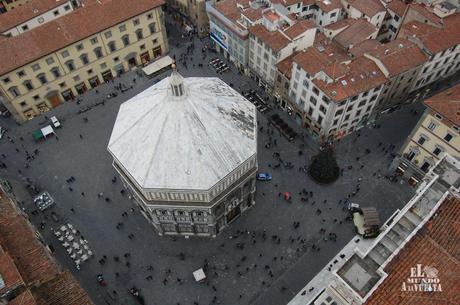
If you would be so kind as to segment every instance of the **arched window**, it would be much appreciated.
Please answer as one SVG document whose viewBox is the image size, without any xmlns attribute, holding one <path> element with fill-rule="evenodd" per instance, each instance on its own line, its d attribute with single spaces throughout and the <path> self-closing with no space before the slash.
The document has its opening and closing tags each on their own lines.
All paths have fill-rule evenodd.
<svg viewBox="0 0 460 305">
<path fill-rule="evenodd" d="M 136 33 L 135 31 L 138 40 L 144 39 L 143 38 L 143 33 L 142 29 L 138 29 L 137 31 L 136 29 Z"/>
<path fill-rule="evenodd" d="M 20 96 L 20 92 L 16 86 L 12 86 L 14 87 L 10 87 L 8 90 L 10 94 L 14 97 L 16 97 Z"/>
<path fill-rule="evenodd" d="M 149 29 L 151 34 L 157 33 L 156 32 L 156 25 L 155 23 L 151 23 L 150 25 L 149 23 Z"/>
<path fill-rule="evenodd" d="M 116 43 L 113 41 L 112 41 L 108 43 L 108 45 L 110 52 L 112 52 L 116 51 Z"/>
<path fill-rule="evenodd" d="M 123 38 L 121 38 L 123 42 L 124 46 L 128 46 L 130 43 L 129 39 L 129 35 L 127 34 L 123 36 L 121 37 Z"/>
</svg>

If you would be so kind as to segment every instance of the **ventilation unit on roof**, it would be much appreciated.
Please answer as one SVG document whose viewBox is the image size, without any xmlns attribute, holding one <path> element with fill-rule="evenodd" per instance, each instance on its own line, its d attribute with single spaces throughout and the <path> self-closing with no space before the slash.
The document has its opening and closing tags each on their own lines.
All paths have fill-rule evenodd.
<svg viewBox="0 0 460 305">
<path fill-rule="evenodd" d="M 375 75 L 373 76 L 377 75 L 377 72 L 376 71 L 372 71 L 372 75 Z"/>
<path fill-rule="evenodd" d="M 399 44 L 399 48 L 401 49 L 405 46 L 403 44 Z"/>
<path fill-rule="evenodd" d="M 363 80 L 364 79 L 364 75 L 362 74 L 360 74 L 360 76 Z"/>
<path fill-rule="evenodd" d="M 389 52 L 389 50 L 387 49 L 385 49 L 384 53 L 386 56 Z"/>
<path fill-rule="evenodd" d="M 355 82 L 355 79 L 353 78 L 351 78 L 351 82 Z"/>
<path fill-rule="evenodd" d="M 344 86 L 346 86 L 347 85 L 347 81 L 345 80 L 341 80 L 341 84 Z"/>
<path fill-rule="evenodd" d="M 337 94 L 337 92 L 336 91 L 332 91 L 331 94 L 334 98 Z"/>
<path fill-rule="evenodd" d="M 326 49 L 322 46 L 318 46 L 317 48 L 319 52 L 324 52 L 325 50 Z"/>
</svg>

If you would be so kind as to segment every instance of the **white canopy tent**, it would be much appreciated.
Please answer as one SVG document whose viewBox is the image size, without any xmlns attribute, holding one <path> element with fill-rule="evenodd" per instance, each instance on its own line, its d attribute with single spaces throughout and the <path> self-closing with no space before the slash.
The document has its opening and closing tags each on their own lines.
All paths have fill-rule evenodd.
<svg viewBox="0 0 460 305">
<path fill-rule="evenodd" d="M 165 56 L 161 58 L 148 65 L 142 69 L 144 73 L 148 76 L 150 76 L 166 68 L 171 66 L 174 62 L 174 60 L 169 56 Z"/>
</svg>

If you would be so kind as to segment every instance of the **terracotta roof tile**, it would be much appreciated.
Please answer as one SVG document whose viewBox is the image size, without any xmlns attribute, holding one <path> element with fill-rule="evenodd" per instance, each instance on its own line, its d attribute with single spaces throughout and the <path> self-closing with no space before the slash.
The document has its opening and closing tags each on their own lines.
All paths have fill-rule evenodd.
<svg viewBox="0 0 460 305">
<path fill-rule="evenodd" d="M 281 61 L 276 65 L 279 72 L 289 79 L 291 78 L 293 61 L 295 56 L 299 53 L 297 51 Z"/>
<path fill-rule="evenodd" d="M 354 57 L 358 57 L 363 55 L 364 53 L 368 52 L 377 48 L 381 45 L 381 43 L 374 39 L 369 39 L 363 41 L 352 47 L 349 51 Z"/>
<path fill-rule="evenodd" d="M 438 25 L 442 25 L 442 19 L 434 14 L 430 9 L 430 8 L 424 5 L 417 3 L 413 3 L 409 4 L 409 9 L 415 11 L 428 20 L 433 23 Z"/>
<path fill-rule="evenodd" d="M 406 10 L 408 6 L 406 3 L 401 0 L 394 0 L 389 3 L 387 8 L 395 13 L 400 17 L 404 16 Z"/>
<path fill-rule="evenodd" d="M 460 37 L 459 33 L 460 23 L 460 12 L 443 19 L 443 24 L 442 28 L 432 26 L 415 21 L 409 22 L 403 26 L 398 35 L 398 37 L 406 38 L 410 40 L 420 40 L 426 49 L 433 54 L 440 52 L 456 45 L 460 44 Z"/>
<path fill-rule="evenodd" d="M 37 305 L 93 305 L 92 302 L 76 280 L 68 271 L 61 273 L 49 281 L 31 289 L 32 293 L 37 300 Z"/>
<path fill-rule="evenodd" d="M 0 256 L 0 271 L 1 277 L 2 277 L 5 284 L 4 288 L 0 289 L 0 294 L 3 293 L 9 289 L 23 283 L 23 281 L 19 272 L 11 257 L 6 253 L 2 253 Z"/>
<path fill-rule="evenodd" d="M 300 3 L 302 3 L 303 0 L 283 0 L 282 2 L 285 6 L 289 6 L 294 5 Z"/>
<path fill-rule="evenodd" d="M 454 123 L 455 125 L 460 126 L 460 84 L 453 87 L 431 97 L 424 102 L 426 105 L 442 115 L 444 117 Z"/>
<path fill-rule="evenodd" d="M 232 21 L 235 22 L 240 19 L 241 14 L 241 10 L 237 7 L 237 1 L 235 0 L 224 0 L 217 2 L 215 6 L 216 10 L 218 11 L 227 18 Z"/>
<path fill-rule="evenodd" d="M 256 25 L 249 28 L 249 32 L 261 40 L 270 47 L 273 51 L 277 52 L 289 44 L 290 40 L 279 31 L 275 31 L 269 32 L 261 23 Z"/>
<path fill-rule="evenodd" d="M 370 36 L 378 30 L 375 26 L 368 22 L 364 19 L 360 19 L 354 20 L 354 18 L 349 27 L 342 31 L 334 37 L 335 42 L 336 41 L 345 48 L 349 48 L 351 46 L 356 45 L 367 39 Z"/>
<path fill-rule="evenodd" d="M 253 22 L 258 20 L 262 18 L 262 8 L 254 9 L 252 8 L 248 8 L 242 12 L 243 15 Z"/>
<path fill-rule="evenodd" d="M 360 57 L 348 63 L 341 63 L 340 68 L 345 70 L 344 75 L 337 79 L 333 82 L 328 84 L 321 80 L 317 79 L 313 81 L 331 100 L 338 102 L 357 95 L 379 86 L 385 83 L 386 79 L 375 63 L 364 57 Z"/>
<path fill-rule="evenodd" d="M 29 290 L 25 290 L 15 298 L 8 303 L 8 305 L 37 305 L 37 303 L 31 292 Z"/>
<path fill-rule="evenodd" d="M 327 30 L 331 30 L 334 31 L 345 28 L 349 26 L 353 23 L 353 19 L 347 18 L 346 18 L 330 24 L 325 26 L 324 28 Z"/>
<path fill-rule="evenodd" d="M 2 214 L 0 217 L 0 240 L 3 247 L 14 260 L 16 265 L 26 284 L 31 284 L 37 281 L 43 281 L 51 278 L 58 273 L 58 268 L 50 258 L 46 251 L 37 239 L 31 228 L 23 216 L 19 215 L 12 217 L 6 217 Z"/>
<path fill-rule="evenodd" d="M 330 12 L 337 9 L 341 9 L 342 7 L 340 0 L 316 0 L 315 2 L 318 7 L 323 11 L 326 12 Z"/>
<path fill-rule="evenodd" d="M 375 58 L 379 59 L 389 72 L 389 76 L 400 74 L 423 64 L 429 59 L 418 46 L 414 43 L 404 39 L 397 39 L 379 46 L 373 50 L 369 50 L 368 54 Z"/>
<path fill-rule="evenodd" d="M 67 2 L 67 0 L 33 0 L 15 8 L 15 9 L 1 15 L 0 20 L 0 32 L 3 32 L 12 28 L 19 24 L 20 24 L 45 12 L 63 4 Z"/>
<path fill-rule="evenodd" d="M 303 3 L 303 6 L 311 5 L 315 4 L 316 1 L 314 0 L 303 0 L 302 5 Z"/>
<path fill-rule="evenodd" d="M 364 304 L 369 305 L 386 305 L 390 304 L 407 305 L 448 305 L 458 303 L 458 296 L 460 292 L 460 287 L 459 283 L 460 273 L 460 201 L 457 197 L 448 197 L 441 205 L 435 218 L 424 226 L 405 246 L 400 252 L 384 269 L 389 275 Z M 411 270 L 419 263 L 423 269 L 426 266 L 437 269 L 437 276 L 443 292 L 402 291 L 402 286 L 411 276 Z"/>
<path fill-rule="evenodd" d="M 0 75 L 4 74 L 58 50 L 126 20 L 149 10 L 164 4 L 164 0 L 141 0 L 131 1 L 127 0 L 105 1 L 87 0 L 85 7 L 79 8 L 70 13 L 24 33 L 20 35 L 6 39 L 0 41 L 0 54 L 2 54 L 2 63 L 0 66 Z"/>
<path fill-rule="evenodd" d="M 386 10 L 385 8 L 379 0 L 349 0 L 350 5 L 371 18 L 373 16 L 380 12 L 385 12 Z"/>
<path fill-rule="evenodd" d="M 316 26 L 314 22 L 310 20 L 303 20 L 301 21 L 296 23 L 288 28 L 284 30 L 284 32 L 289 38 L 293 40 L 295 39 L 304 33 L 308 30 L 316 28 Z"/>
<path fill-rule="evenodd" d="M 329 66 L 333 66 L 349 59 L 347 55 L 343 51 L 338 48 L 334 47 L 334 43 L 326 46 L 316 45 L 313 47 L 308 48 L 304 51 L 300 52 L 292 60 L 297 63 L 301 68 L 312 76 L 315 76 L 318 72 L 323 71 Z"/>
</svg>

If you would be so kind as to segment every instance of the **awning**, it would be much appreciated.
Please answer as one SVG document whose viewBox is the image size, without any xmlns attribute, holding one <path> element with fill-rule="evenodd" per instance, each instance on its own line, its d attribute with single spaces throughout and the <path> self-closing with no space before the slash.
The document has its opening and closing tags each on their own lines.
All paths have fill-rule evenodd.
<svg viewBox="0 0 460 305">
<path fill-rule="evenodd" d="M 41 132 L 43 135 L 45 137 L 51 134 L 54 134 L 54 130 L 53 129 L 51 126 L 52 125 L 48 125 L 43 128 L 41 128 Z"/>
<path fill-rule="evenodd" d="M 141 70 L 147 75 L 151 75 L 167 67 L 172 65 L 174 62 L 174 60 L 169 56 L 165 56 L 161 58 L 148 65 Z"/>
<path fill-rule="evenodd" d="M 43 138 L 43 132 L 42 134 L 41 130 L 36 130 L 38 131 L 34 131 L 32 134 L 33 137 L 35 141 L 39 140 Z"/>
</svg>

